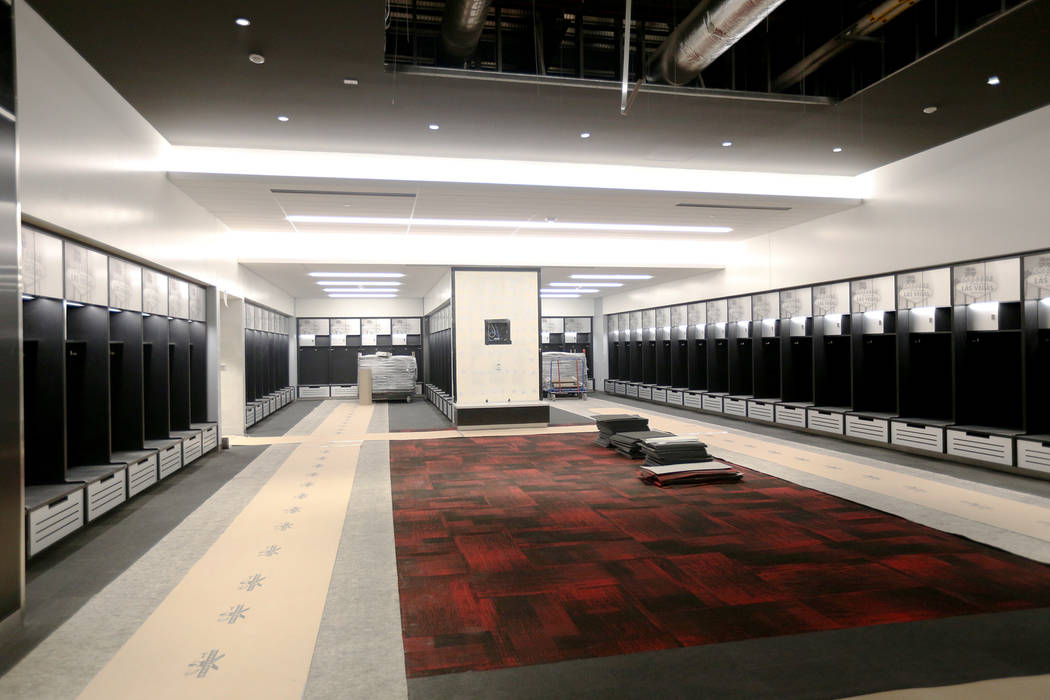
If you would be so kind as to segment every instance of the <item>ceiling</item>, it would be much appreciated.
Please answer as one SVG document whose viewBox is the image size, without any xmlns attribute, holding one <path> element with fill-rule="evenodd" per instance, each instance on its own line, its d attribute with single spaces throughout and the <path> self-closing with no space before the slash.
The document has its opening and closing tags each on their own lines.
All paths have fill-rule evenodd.
<svg viewBox="0 0 1050 700">
<path fill-rule="evenodd" d="M 288 263 L 241 263 L 247 268 L 284 290 L 297 299 L 327 298 L 322 286 L 317 284 L 322 278 L 309 276 L 309 272 L 390 272 L 401 273 L 405 276 L 396 280 L 401 283 L 399 287 L 399 296 L 405 298 L 422 298 L 451 268 L 443 266 L 403 265 L 353 265 L 324 263 L 310 264 Z M 578 267 L 542 267 L 540 277 L 541 285 L 545 286 L 552 282 L 576 282 L 569 277 L 573 273 L 626 274 L 650 274 L 653 278 L 646 280 L 619 280 L 624 286 L 615 288 L 599 288 L 598 294 L 583 294 L 580 298 L 595 298 L 634 290 L 647 286 L 694 276 L 705 270 L 652 268 L 598 269 L 582 266 Z M 580 281 L 580 285 L 587 289 L 586 282 Z"/>
<path fill-rule="evenodd" d="M 1050 64 L 1050 0 L 1032 0 L 839 103 L 822 104 L 742 100 L 724 92 L 699 96 L 642 91 L 625 118 L 619 114 L 619 90 L 407 74 L 386 69 L 383 0 L 315 0 L 302 6 L 271 0 L 201 2 L 97 0 L 87 5 L 60 0 L 28 0 L 33 7 L 172 144 L 648 165 L 714 169 L 855 175 L 1050 103 L 1046 66 Z M 995 88 L 984 85 L 987 75 L 1000 74 L 1003 83 Z M 242 29 L 232 20 L 248 12 L 252 25 Z M 806 8 L 810 0 L 786 0 L 784 8 Z M 267 57 L 261 66 L 247 60 L 254 51 Z M 921 113 L 928 104 L 940 107 L 935 115 Z M 358 79 L 357 87 L 343 85 L 344 78 Z M 277 114 L 289 115 L 291 121 L 278 123 Z"/>
<path fill-rule="evenodd" d="M 569 236 L 638 237 L 638 233 L 618 230 L 584 231 L 559 230 L 558 222 L 684 226 L 725 226 L 733 229 L 732 233 L 661 232 L 660 238 L 688 237 L 714 241 L 737 240 L 785 228 L 859 205 L 861 200 L 842 198 L 696 194 L 677 192 L 419 182 L 401 182 L 315 178 L 276 178 L 255 176 L 171 173 L 169 179 L 234 231 L 321 233 L 361 232 L 361 226 L 338 223 L 291 223 L 285 217 L 299 215 L 434 219 L 455 219 L 550 222 L 543 232 Z M 449 228 L 413 224 L 362 227 L 388 233 L 449 233 Z M 456 235 L 484 235 L 518 233 L 506 229 L 457 227 Z"/>
</svg>

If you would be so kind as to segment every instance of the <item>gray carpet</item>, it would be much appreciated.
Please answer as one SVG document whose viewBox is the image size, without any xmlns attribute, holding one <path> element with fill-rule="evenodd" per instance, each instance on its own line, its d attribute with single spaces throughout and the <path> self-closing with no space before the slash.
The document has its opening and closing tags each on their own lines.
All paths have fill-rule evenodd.
<svg viewBox="0 0 1050 700">
<path fill-rule="evenodd" d="M 250 464 L 261 464 L 265 446 L 243 446 L 208 454 L 143 492 L 30 560 L 27 567 L 27 594 L 24 629 L 0 650 L 0 672 L 5 673 L 61 626 L 76 615 L 91 599 L 135 565 L 160 542 L 164 540 L 232 480 L 240 478 Z M 87 645 L 91 630 L 84 630 L 84 635 L 71 646 L 95 647 L 97 640 Z M 213 541 L 223 530 L 210 526 L 203 533 Z M 194 556 L 192 551 L 178 549 L 170 559 Z M 0 696 L 5 696 L 5 683 L 13 680 L 5 676 L 0 684 Z M 231 519 L 238 509 L 230 512 Z"/>
<path fill-rule="evenodd" d="M 893 689 L 954 684 L 1003 677 L 1050 673 L 1050 655 L 1045 654 L 1045 640 L 1050 638 L 1050 608 L 792 635 L 490 671 L 453 674 L 409 680 L 409 696 L 412 700 L 467 699 L 502 700 L 539 698 L 648 699 L 656 698 L 829 699 Z"/>
<path fill-rule="evenodd" d="M 254 437 L 275 437 L 285 435 L 312 411 L 318 408 L 323 401 L 299 399 L 287 405 L 245 430 L 245 434 Z"/>
<path fill-rule="evenodd" d="M 450 429 L 454 427 L 450 421 L 428 401 L 417 397 L 411 403 L 397 402 L 388 403 L 389 431 L 396 432 L 435 430 Z"/>
</svg>

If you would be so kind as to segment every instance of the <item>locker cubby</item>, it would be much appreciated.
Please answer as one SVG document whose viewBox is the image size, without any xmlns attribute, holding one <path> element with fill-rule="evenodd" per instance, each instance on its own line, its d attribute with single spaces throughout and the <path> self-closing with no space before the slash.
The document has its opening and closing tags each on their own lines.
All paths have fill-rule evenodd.
<svg viewBox="0 0 1050 700">
<path fill-rule="evenodd" d="M 707 350 L 707 384 L 706 391 L 714 393 L 725 393 L 729 391 L 729 340 L 723 336 L 719 337 L 716 326 L 712 323 L 708 327 Z"/>
<path fill-rule="evenodd" d="M 852 328 L 861 330 L 852 334 L 852 347 L 853 409 L 854 413 L 883 418 L 898 415 L 898 386 L 897 363 L 898 347 L 894 324 L 895 312 L 877 312 L 880 323 L 872 324 L 883 332 L 865 332 L 865 313 L 854 314 L 851 322 Z"/>
<path fill-rule="evenodd" d="M 190 401 L 190 340 L 189 321 L 182 319 L 170 319 L 169 324 L 168 361 L 169 377 L 169 428 L 173 431 L 188 431 L 191 420 Z"/>
<path fill-rule="evenodd" d="M 143 433 L 144 417 L 143 394 L 143 318 L 139 312 L 120 311 L 109 313 L 110 339 L 110 384 L 109 389 L 111 425 L 111 450 L 115 452 L 143 450 Z"/>
<path fill-rule="evenodd" d="M 1050 386 L 1050 299 L 1025 301 L 1024 312 L 1025 376 L 1025 432 L 1031 435 L 1041 436 L 1044 441 L 1050 440 L 1050 402 L 1047 398 L 1047 391 Z"/>
<path fill-rule="evenodd" d="M 64 311 L 63 301 L 38 297 L 23 301 L 23 388 L 25 483 L 27 487 L 60 484 L 65 481 L 65 375 Z"/>
<path fill-rule="evenodd" d="M 690 338 L 687 342 L 688 380 L 687 387 L 692 390 L 708 390 L 708 375 L 709 367 L 707 353 L 708 341 L 704 336 L 704 329 L 692 327 L 690 331 Z"/>
<path fill-rule="evenodd" d="M 937 308 L 929 323 L 915 311 L 899 311 L 897 321 L 897 332 L 899 359 L 899 413 L 902 419 L 918 423 L 922 420 L 944 421 L 951 422 L 953 418 L 953 357 L 951 323 L 951 308 Z"/>
<path fill-rule="evenodd" d="M 800 336 L 793 336 L 782 333 L 781 342 L 781 361 L 782 401 L 798 404 L 811 404 L 813 400 L 813 339 L 810 335 Z"/>
<path fill-rule="evenodd" d="M 635 382 L 639 383 L 643 381 L 643 356 L 644 340 L 631 341 L 629 352 L 630 371 L 627 380 L 631 382 Z"/>
<path fill-rule="evenodd" d="M 191 426 L 196 423 L 203 423 L 208 421 L 207 371 L 207 328 L 205 323 L 198 321 L 192 321 L 189 326 L 190 334 L 190 408 Z M 287 386 L 285 381 L 281 386 Z"/>
<path fill-rule="evenodd" d="M 169 415 L 170 410 L 169 369 L 169 328 L 167 319 L 156 315 L 148 315 L 143 318 L 143 371 L 144 433 L 147 440 L 168 440 L 170 428 Z"/>
<path fill-rule="evenodd" d="M 727 328 L 728 340 L 728 393 L 733 396 L 745 397 L 754 396 L 753 340 L 750 336 L 750 323 L 730 323 Z"/>
<path fill-rule="evenodd" d="M 608 344 L 608 376 L 612 379 L 618 379 L 620 375 L 619 362 L 619 342 L 610 340 Z"/>
<path fill-rule="evenodd" d="M 657 380 L 657 347 L 658 341 L 654 340 L 645 340 L 641 342 L 641 374 L 639 379 L 637 380 L 644 384 L 655 384 Z"/>
<path fill-rule="evenodd" d="M 955 307 L 953 318 L 956 361 L 955 390 L 955 423 L 970 428 L 1018 432 L 1024 430 L 1024 339 L 1020 324 L 1021 304 L 1016 303 L 999 303 L 997 312 L 987 312 L 988 318 L 973 305 Z M 986 330 L 986 320 L 990 320 L 999 327 Z"/>
<path fill-rule="evenodd" d="M 303 385 L 326 385 L 331 384 L 330 349 L 327 345 L 320 346 L 321 336 L 317 338 L 319 346 L 315 347 L 300 347 L 298 358 L 298 382 Z"/>
<path fill-rule="evenodd" d="M 782 394 L 782 377 L 781 340 L 778 336 L 766 337 L 758 336 L 754 339 L 753 368 L 754 373 L 753 382 L 753 393 L 756 398 L 771 399 L 780 399 Z M 756 328 L 762 328 L 759 324 L 755 323 Z"/>
<path fill-rule="evenodd" d="M 109 372 L 110 368 L 109 337 L 109 312 L 105 307 L 68 305 L 66 311 L 66 437 L 66 468 L 109 464 L 110 440 Z"/>
<path fill-rule="evenodd" d="M 677 341 L 667 340 L 656 340 L 655 343 L 655 371 L 654 382 L 657 386 L 661 386 L 665 387 L 672 386 L 673 365 L 672 352 L 672 346 L 677 347 Z"/>
<path fill-rule="evenodd" d="M 835 323 L 830 323 L 828 317 L 815 318 L 813 340 L 814 378 L 814 405 L 824 408 L 848 409 L 852 407 L 851 384 L 851 353 L 850 322 L 849 316 L 842 316 L 840 321 L 841 325 L 841 333 L 826 333 L 824 329 L 836 327 Z"/>
</svg>

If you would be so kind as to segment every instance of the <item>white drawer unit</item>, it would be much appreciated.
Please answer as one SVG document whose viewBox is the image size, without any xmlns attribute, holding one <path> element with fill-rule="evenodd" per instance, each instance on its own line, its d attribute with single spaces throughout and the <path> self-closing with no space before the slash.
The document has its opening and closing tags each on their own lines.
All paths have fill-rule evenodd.
<svg viewBox="0 0 1050 700">
<path fill-rule="evenodd" d="M 181 441 L 174 441 L 168 446 L 158 451 L 158 474 L 160 479 L 165 478 L 181 468 L 182 464 L 182 460 Z"/>
<path fill-rule="evenodd" d="M 250 427 L 256 422 L 255 417 L 255 407 L 252 405 L 245 405 L 245 427 Z"/>
<path fill-rule="evenodd" d="M 844 426 L 844 414 L 831 411 L 811 408 L 807 410 L 807 426 L 811 429 L 841 435 L 843 434 Z"/>
<path fill-rule="evenodd" d="M 201 431 L 197 430 L 191 430 L 189 431 L 173 431 L 171 437 L 181 439 L 182 451 L 182 466 L 186 466 L 202 456 L 202 446 Z"/>
<path fill-rule="evenodd" d="M 889 442 L 889 420 L 855 415 L 846 415 L 845 420 L 845 434 L 850 437 L 885 443 Z"/>
<path fill-rule="evenodd" d="M 1022 438 L 1018 438 L 1016 442 L 1017 456 L 1017 467 L 1050 473 L 1050 437 L 1044 440 Z"/>
<path fill-rule="evenodd" d="M 37 554 L 46 548 L 82 527 L 84 523 L 84 492 L 82 487 L 75 487 L 74 491 L 61 498 L 39 506 L 31 506 L 27 514 L 27 551 L 30 556 Z"/>
<path fill-rule="evenodd" d="M 702 394 L 702 409 L 708 411 L 719 412 L 723 412 L 723 396 L 712 394 Z"/>
<path fill-rule="evenodd" d="M 256 402 L 256 409 L 257 417 L 261 418 L 265 418 L 269 416 L 271 412 L 269 402 L 266 400 L 261 400 Z"/>
<path fill-rule="evenodd" d="M 655 387 L 651 389 L 651 398 L 654 402 L 663 403 L 667 404 L 667 390 L 664 388 Z"/>
<path fill-rule="evenodd" d="M 299 386 L 299 398 L 330 398 L 330 388 L 327 386 Z"/>
<path fill-rule="evenodd" d="M 639 386 L 636 384 L 626 384 L 626 394 L 628 397 L 635 398 L 639 398 Z"/>
<path fill-rule="evenodd" d="M 684 400 L 685 392 L 672 390 L 666 390 L 666 403 L 669 405 L 680 406 L 684 406 Z"/>
<path fill-rule="evenodd" d="M 627 395 L 628 386 L 626 382 L 619 381 L 615 383 L 615 393 L 619 395 Z"/>
<path fill-rule="evenodd" d="M 741 417 L 747 417 L 747 407 L 748 401 L 745 399 L 733 398 L 726 396 L 723 401 L 723 413 L 730 415 Z"/>
<path fill-rule="evenodd" d="M 1003 465 L 1013 466 L 1013 439 L 1007 436 L 995 435 L 975 431 L 950 429 L 946 429 L 947 453 L 951 455 Z"/>
<path fill-rule="evenodd" d="M 636 387 L 637 389 L 637 398 L 647 400 L 653 400 L 653 387 L 648 385 L 641 385 Z"/>
<path fill-rule="evenodd" d="M 697 392 L 685 392 L 683 396 L 683 407 L 700 410 L 702 407 L 703 398 L 704 394 Z"/>
<path fill-rule="evenodd" d="M 357 385 L 333 385 L 331 388 L 331 398 L 358 398 L 359 394 L 359 390 Z"/>
<path fill-rule="evenodd" d="M 200 431 L 201 437 L 201 450 L 202 454 L 209 452 L 217 447 L 218 442 L 217 437 L 217 425 L 213 423 L 199 423 L 190 425 L 191 429 Z"/>
<path fill-rule="evenodd" d="M 925 425 L 900 421 L 891 421 L 891 444 L 932 452 L 944 453 L 944 428 L 940 426 Z"/>
<path fill-rule="evenodd" d="M 275 396 L 272 395 L 267 397 L 268 404 L 270 413 L 275 412 L 278 408 L 277 402 Z"/>
<path fill-rule="evenodd" d="M 775 404 L 757 400 L 749 400 L 747 403 L 747 416 L 750 418 L 767 422 L 775 422 Z"/>
<path fill-rule="evenodd" d="M 157 469 L 158 461 L 157 452 L 153 452 L 128 465 L 126 482 L 127 486 L 127 497 L 132 497 L 159 481 Z"/>
<path fill-rule="evenodd" d="M 803 407 L 777 404 L 774 411 L 776 423 L 795 427 L 806 428 L 806 409 Z"/>
<path fill-rule="evenodd" d="M 86 510 L 87 520 L 91 521 L 126 501 L 127 470 L 122 468 L 102 479 L 88 483 L 85 490 L 86 500 Z"/>
<path fill-rule="evenodd" d="M 616 382 L 608 379 L 604 381 L 603 389 L 605 393 L 615 393 L 615 386 Z"/>
<path fill-rule="evenodd" d="M 417 383 L 415 389 L 415 395 L 418 396 L 422 396 L 423 392 L 423 386 L 421 383 Z"/>
</svg>

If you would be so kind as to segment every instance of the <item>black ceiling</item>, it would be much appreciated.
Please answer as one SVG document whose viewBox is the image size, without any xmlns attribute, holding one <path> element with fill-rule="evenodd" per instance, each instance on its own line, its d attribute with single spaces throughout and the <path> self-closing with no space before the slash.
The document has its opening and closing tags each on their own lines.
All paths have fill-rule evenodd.
<svg viewBox="0 0 1050 700">
<path fill-rule="evenodd" d="M 298 5 L 276 0 L 189 2 L 178 0 L 68 2 L 64 0 L 28 0 L 30 5 L 172 144 L 610 163 L 720 169 L 855 175 L 1050 103 L 1050 0 L 1030 0 L 838 103 L 823 105 L 750 101 L 665 94 L 641 94 L 626 117 L 619 115 L 619 93 L 613 90 L 508 83 L 409 74 L 387 65 L 390 42 L 384 28 L 385 0 L 316 0 Z M 763 41 L 783 42 L 776 67 L 802 52 L 798 33 L 776 31 L 777 25 L 805 26 L 807 50 L 871 2 L 816 0 L 787 0 L 765 30 L 744 39 L 737 51 L 737 89 L 755 89 L 744 54 Z M 553 2 L 535 1 L 546 12 L 584 6 L 596 16 L 622 14 L 622 1 Z M 925 7 L 1000 7 L 1002 0 L 925 0 L 907 12 L 918 22 Z M 732 87 L 732 77 L 718 66 L 730 60 L 726 55 L 702 75 L 707 86 Z M 636 14 L 669 7 L 684 16 L 692 3 L 635 1 Z M 916 55 L 914 36 L 902 59 L 893 59 L 888 27 L 886 71 Z M 806 92 L 822 91 L 816 73 L 807 83 Z M 1004 80 L 996 89 L 984 84 L 992 72 Z M 263 66 L 247 61 L 253 51 L 267 56 Z M 848 51 L 855 61 L 872 47 L 861 46 Z M 248 15 L 251 27 L 235 27 L 234 18 Z M 344 76 L 360 80 L 358 87 L 343 86 Z M 940 107 L 934 116 L 921 113 L 927 104 Z M 441 131 L 427 131 L 428 122 L 441 122 Z M 291 122 L 277 123 L 276 114 L 290 114 Z M 585 143 L 578 136 L 584 129 L 595 135 Z M 908 20 L 903 15 L 892 23 L 906 29 Z M 418 5 L 438 8 L 443 4 L 418 0 Z M 518 9 L 532 5 L 531 0 L 517 0 Z M 832 154 L 832 145 L 844 145 L 844 152 Z M 719 146 L 726 138 L 734 142 L 732 149 Z"/>
</svg>

